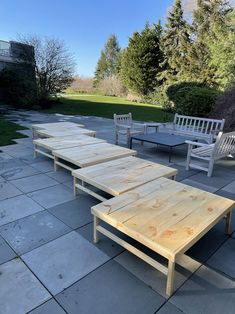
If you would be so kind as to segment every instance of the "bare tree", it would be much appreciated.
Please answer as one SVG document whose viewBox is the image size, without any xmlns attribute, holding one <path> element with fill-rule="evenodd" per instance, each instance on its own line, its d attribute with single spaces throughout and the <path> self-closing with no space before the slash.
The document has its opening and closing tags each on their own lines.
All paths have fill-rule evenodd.
<svg viewBox="0 0 235 314">
<path fill-rule="evenodd" d="M 41 38 L 35 35 L 30 35 L 25 37 L 20 36 L 19 39 L 20 42 L 25 43 L 34 47 L 35 55 L 35 67 L 39 98 L 42 99 L 47 99 L 51 95 L 58 93 L 65 89 L 70 85 L 73 80 L 74 69 L 75 65 L 74 58 L 65 46 L 64 42 L 58 39 L 50 38 Z"/>
</svg>

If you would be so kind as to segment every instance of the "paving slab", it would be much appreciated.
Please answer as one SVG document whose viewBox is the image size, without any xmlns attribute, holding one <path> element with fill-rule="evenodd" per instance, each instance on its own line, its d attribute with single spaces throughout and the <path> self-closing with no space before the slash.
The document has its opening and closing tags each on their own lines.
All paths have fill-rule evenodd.
<svg viewBox="0 0 235 314">
<path fill-rule="evenodd" d="M 76 229 L 81 227 L 91 222 L 92 222 L 93 218 L 90 208 L 95 205 L 97 204 L 97 200 L 89 196 L 81 196 L 74 200 L 49 208 L 48 210 L 54 215 L 62 221 L 73 229 Z"/>
<path fill-rule="evenodd" d="M 202 266 L 176 293 L 170 300 L 174 305 L 185 313 L 196 314 L 202 313 L 200 314 L 208 313 L 219 314 L 223 313 L 230 314 L 234 314 L 235 294 L 235 282 L 224 276 L 205 266 Z"/>
<path fill-rule="evenodd" d="M 214 172 L 212 177 L 208 177 L 206 173 L 207 172 L 201 172 L 196 174 L 189 178 L 192 180 L 199 183 L 200 184 L 208 185 L 209 186 L 216 189 L 217 190 L 223 187 L 229 183 L 231 182 L 232 178 L 225 175 L 221 176 L 222 175 L 215 175 Z"/>
<path fill-rule="evenodd" d="M 41 172 L 49 172 L 54 171 L 54 164 L 52 160 L 43 161 L 31 164 L 32 167 L 40 171 Z"/>
<path fill-rule="evenodd" d="M 53 299 L 52 299 L 41 305 L 37 308 L 30 312 L 28 313 L 33 314 L 66 314 L 66 313 L 58 303 Z"/>
<path fill-rule="evenodd" d="M 183 312 L 169 302 L 168 302 L 162 306 L 159 311 L 156 312 L 156 314 L 184 314 Z"/>
<path fill-rule="evenodd" d="M 107 261 L 109 257 L 95 247 L 77 233 L 74 231 L 31 251 L 22 256 L 22 258 L 25 262 L 41 281 L 49 290 L 54 296 L 98 267 Z"/>
<path fill-rule="evenodd" d="M 0 183 L 5 181 L 5 179 L 4 178 L 0 176 Z"/>
<path fill-rule="evenodd" d="M 36 158 L 31 154 L 20 158 L 19 159 L 26 164 L 30 164 L 29 165 L 40 162 L 47 161 L 48 161 L 48 157 L 41 155 Z"/>
<path fill-rule="evenodd" d="M 37 202 L 42 206 L 45 208 L 48 208 L 53 207 L 59 204 L 61 204 L 67 202 L 76 198 L 73 194 L 73 191 L 67 187 L 62 184 L 58 184 L 58 185 L 40 190 L 33 192 L 32 192 L 27 195 Z"/>
<path fill-rule="evenodd" d="M 235 190 L 234 193 L 231 193 L 221 189 L 221 190 L 218 191 L 214 194 L 217 194 L 223 196 L 227 198 L 231 198 L 229 199 L 235 200 Z"/>
<path fill-rule="evenodd" d="M 127 251 L 126 251 L 121 254 L 114 259 L 121 265 L 146 284 L 165 298 L 169 298 L 166 294 L 166 276 L 139 258 Z M 188 269 L 182 267 L 178 265 L 176 265 L 175 279 L 174 284 L 174 289 L 176 289 L 182 285 L 188 278 L 194 272 L 202 265 L 196 261 L 192 261 L 192 263 L 187 265 Z M 167 266 L 167 261 L 163 258 L 156 254 L 149 252 L 147 254 L 162 264 Z"/>
<path fill-rule="evenodd" d="M 7 314 L 24 314 L 38 306 L 49 299 L 51 297 L 48 292 L 20 259 L 15 259 L 4 264 L 0 265 L 0 296 L 1 294 L 0 303 L 0 313 Z"/>
<path fill-rule="evenodd" d="M 211 266 L 217 270 L 235 279 L 235 266 L 234 268 L 235 262 L 235 239 L 231 238 L 230 237 L 219 249 L 207 262 L 208 265 Z"/>
<path fill-rule="evenodd" d="M 0 227 L 0 233 L 2 236 L 19 255 L 21 255 L 37 247 L 42 245 L 63 235 L 71 231 L 71 229 L 55 217 L 46 211 L 43 211 L 27 217 L 16 221 L 12 223 Z"/>
<path fill-rule="evenodd" d="M 0 174 L 4 179 L 8 180 L 12 180 L 21 178 L 33 175 L 40 173 L 39 171 L 30 166 L 27 165 L 16 167 L 9 169 L 4 168 L 0 170 Z"/>
<path fill-rule="evenodd" d="M 59 168 L 56 172 L 52 171 L 53 172 L 47 172 L 47 175 L 52 178 L 56 180 L 61 183 L 69 182 L 73 182 L 73 177 L 72 179 L 71 173 L 66 170 L 62 168 Z"/>
<path fill-rule="evenodd" d="M 84 226 L 84 227 L 77 229 L 76 231 L 86 239 L 102 251 L 110 257 L 112 258 L 124 251 L 123 247 L 122 247 L 107 237 L 103 235 L 100 232 L 99 237 L 100 241 L 98 243 L 94 244 L 93 241 L 93 223 L 89 223 L 89 224 Z M 113 227 L 108 227 L 106 224 L 102 223 L 101 224 L 101 225 L 105 225 L 105 228 L 110 230 L 111 228 L 112 230 L 113 233 Z M 114 232 L 116 235 L 117 233 L 118 232 Z"/>
<path fill-rule="evenodd" d="M 233 181 L 229 184 L 224 187 L 223 187 L 222 191 L 223 190 L 230 193 L 235 193 L 235 180 Z"/>
<path fill-rule="evenodd" d="M 43 210 L 41 206 L 36 203 L 30 198 L 25 195 L 20 195 L 15 197 L 1 201 L 0 204 L 0 226 L 14 221 L 22 218 L 36 213 Z"/>
<path fill-rule="evenodd" d="M 1 150 L 1 146 L 0 149 L 0 163 L 9 161 L 9 160 L 13 159 L 13 157 L 6 153 Z"/>
<path fill-rule="evenodd" d="M 0 264 L 2 264 L 16 257 L 16 255 L 14 251 L 12 249 L 0 235 Z"/>
<path fill-rule="evenodd" d="M 192 180 L 192 177 L 189 178 L 191 179 L 185 179 L 181 181 L 183 183 L 194 187 L 202 190 L 207 191 L 211 193 L 217 192 L 218 188 L 212 187 L 212 186 L 197 182 L 197 181 Z"/>
<path fill-rule="evenodd" d="M 57 185 L 59 183 L 58 182 L 44 174 L 40 174 L 32 176 L 31 176 L 15 180 L 13 180 L 10 182 L 20 190 L 25 193 L 33 192 L 34 191 L 45 188 Z"/>
<path fill-rule="evenodd" d="M 66 311 L 71 314 L 75 314 L 79 313 L 86 314 L 94 313 L 99 314 L 128 314 L 132 313 L 139 314 L 152 314 L 156 312 L 159 307 L 163 304 L 164 299 L 114 261 L 110 261 L 94 271 L 72 286 L 56 296 L 57 301 L 61 304 Z"/>
<path fill-rule="evenodd" d="M 1 161 L 0 159 L 0 172 L 5 172 L 3 171 L 7 170 L 18 167 L 25 166 L 25 163 L 19 158 L 15 158 L 11 157 L 11 159 L 7 160 L 3 160 Z"/>
<path fill-rule="evenodd" d="M 4 182 L 0 182 L 0 201 L 3 200 L 22 194 L 22 192 L 9 182 L 3 181 Z"/>
</svg>

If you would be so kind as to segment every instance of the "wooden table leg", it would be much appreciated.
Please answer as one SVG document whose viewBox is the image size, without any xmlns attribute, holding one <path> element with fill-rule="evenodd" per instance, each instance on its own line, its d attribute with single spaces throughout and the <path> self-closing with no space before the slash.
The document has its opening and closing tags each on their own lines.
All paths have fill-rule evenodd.
<svg viewBox="0 0 235 314">
<path fill-rule="evenodd" d="M 175 266 L 175 262 L 174 262 L 170 260 L 168 262 L 168 266 L 167 281 L 166 294 L 170 296 L 171 294 L 172 296 L 174 284 L 174 278 Z"/>
<path fill-rule="evenodd" d="M 97 227 L 99 222 L 99 218 L 94 215 L 93 218 L 94 216 L 93 223 L 93 235 L 94 243 L 97 243 L 99 240 L 98 232 L 96 228 Z"/>
<path fill-rule="evenodd" d="M 58 169 L 57 160 L 58 162 L 58 157 L 54 156 L 54 171 L 57 171 Z"/>
<path fill-rule="evenodd" d="M 74 179 L 74 196 L 78 195 L 77 194 L 77 189 L 76 185 L 78 181 L 78 180 L 75 176 Z"/>
<path fill-rule="evenodd" d="M 226 218 L 225 231 L 226 234 L 231 234 L 231 225 L 232 211 L 231 211 L 227 214 Z"/>
</svg>

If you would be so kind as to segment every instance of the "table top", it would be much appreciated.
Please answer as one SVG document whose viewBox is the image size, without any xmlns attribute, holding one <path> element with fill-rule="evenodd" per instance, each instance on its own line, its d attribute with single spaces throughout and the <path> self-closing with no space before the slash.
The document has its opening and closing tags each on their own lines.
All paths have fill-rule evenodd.
<svg viewBox="0 0 235 314">
<path fill-rule="evenodd" d="M 54 122 L 52 123 L 48 123 L 34 124 L 33 123 L 32 128 L 36 130 L 37 129 L 53 129 L 57 128 L 59 129 L 61 127 L 66 128 L 83 127 L 85 126 L 83 124 L 79 124 L 71 122 Z"/>
<path fill-rule="evenodd" d="M 99 143 L 106 142 L 105 140 L 97 138 L 82 134 L 78 135 L 59 137 L 54 137 L 34 140 L 33 143 L 39 146 L 49 150 L 51 151 L 65 148 L 69 148 L 79 146 L 94 144 Z"/>
<path fill-rule="evenodd" d="M 48 137 L 61 137 L 66 136 L 83 134 L 86 135 L 90 135 L 92 136 L 96 134 L 96 132 L 92 130 L 76 127 L 78 128 L 71 128 L 67 129 L 63 128 L 56 130 L 58 129 L 43 129 L 37 130 L 38 135 Z"/>
<path fill-rule="evenodd" d="M 192 137 L 188 137 L 176 135 L 174 135 L 166 133 L 156 132 L 158 133 L 152 133 L 136 135 L 132 136 L 132 139 L 149 142 L 152 143 L 168 146 L 176 146 L 184 144 L 186 140 L 192 140 Z"/>
<path fill-rule="evenodd" d="M 159 164 L 135 157 L 127 157 L 107 162 L 103 164 L 96 165 L 72 171 L 72 175 L 114 196 L 119 195 L 130 190 L 153 180 L 162 176 L 167 177 L 171 177 L 176 175 L 177 171 L 176 169 Z"/>
<path fill-rule="evenodd" d="M 134 150 L 107 143 L 99 143 L 97 144 L 93 144 L 80 147 L 76 147 L 58 150 L 52 151 L 53 155 L 78 166 L 82 168 L 104 162 L 125 157 L 130 156 L 136 155 L 138 153 Z"/>
<path fill-rule="evenodd" d="M 175 261 L 179 255 L 184 253 L 206 233 L 235 206 L 235 202 L 229 199 L 165 178 L 160 178 L 143 185 L 137 188 L 92 207 L 92 213 L 124 233 L 145 245 L 156 252 L 170 260 Z"/>
</svg>

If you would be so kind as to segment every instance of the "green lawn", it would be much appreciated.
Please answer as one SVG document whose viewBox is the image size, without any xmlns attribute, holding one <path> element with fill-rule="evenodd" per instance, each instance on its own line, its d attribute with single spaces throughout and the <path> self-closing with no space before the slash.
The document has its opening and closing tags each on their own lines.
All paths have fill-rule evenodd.
<svg viewBox="0 0 235 314">
<path fill-rule="evenodd" d="M 148 104 L 137 103 L 128 101 L 123 98 L 95 95 L 93 96 L 70 96 L 61 98 L 62 103 L 54 104 L 51 108 L 43 110 L 44 112 L 51 113 L 58 113 L 72 115 L 78 115 L 97 116 L 109 118 L 113 118 L 113 114 L 117 113 L 121 114 L 131 112 L 135 120 L 146 121 L 163 121 L 172 119 L 172 115 L 168 114 L 166 118 L 161 108 L 161 107 Z"/>
<path fill-rule="evenodd" d="M 3 115 L 0 115 L 0 146 L 3 146 L 16 143 L 11 139 L 23 138 L 27 136 L 24 136 L 24 135 L 17 132 L 15 131 L 19 130 L 23 130 L 26 129 L 22 127 L 17 124 L 11 122 L 6 119 L 5 119 Z"/>
</svg>

